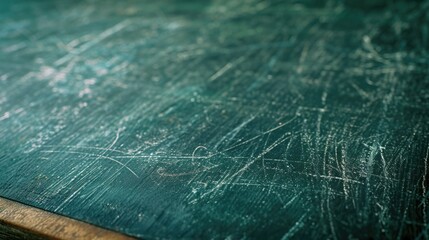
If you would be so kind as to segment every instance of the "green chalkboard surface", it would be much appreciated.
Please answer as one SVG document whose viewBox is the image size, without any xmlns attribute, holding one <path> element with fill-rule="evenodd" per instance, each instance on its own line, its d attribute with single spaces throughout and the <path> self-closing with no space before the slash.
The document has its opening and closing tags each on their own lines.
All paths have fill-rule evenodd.
<svg viewBox="0 0 429 240">
<path fill-rule="evenodd" d="M 196 239 L 383 239 L 424 239 L 429 237 L 429 1 L 279 0 L 162 0 L 156 1 L 106 0 L 56 1 L 52 0 L 5 0 L 0 2 L 0 196 L 139 238 Z"/>
</svg>

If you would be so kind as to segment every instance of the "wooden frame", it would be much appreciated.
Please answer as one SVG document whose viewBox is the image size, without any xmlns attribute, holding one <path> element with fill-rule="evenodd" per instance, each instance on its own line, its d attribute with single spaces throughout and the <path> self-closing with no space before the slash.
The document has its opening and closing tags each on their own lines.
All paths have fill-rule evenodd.
<svg viewBox="0 0 429 240">
<path fill-rule="evenodd" d="M 124 240 L 134 239 L 133 238 L 108 230 L 97 227 L 93 225 L 55 214 L 10 200 L 5 199 L 0 197 L 0 223 L 3 229 L 10 228 L 9 234 L 12 234 L 20 232 L 28 236 L 33 236 L 34 238 L 49 239 L 101 239 Z"/>
</svg>

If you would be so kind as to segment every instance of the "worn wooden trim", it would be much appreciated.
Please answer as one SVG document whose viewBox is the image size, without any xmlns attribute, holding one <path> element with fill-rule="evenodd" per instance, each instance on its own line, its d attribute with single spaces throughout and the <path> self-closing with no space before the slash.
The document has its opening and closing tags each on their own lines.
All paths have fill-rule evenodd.
<svg viewBox="0 0 429 240">
<path fill-rule="evenodd" d="M 48 239 L 95 239 L 129 240 L 133 238 L 121 234 L 97 227 L 93 225 L 55 214 L 39 209 L 26 205 L 9 200 L 0 197 L 0 224 L 8 226 Z"/>
</svg>

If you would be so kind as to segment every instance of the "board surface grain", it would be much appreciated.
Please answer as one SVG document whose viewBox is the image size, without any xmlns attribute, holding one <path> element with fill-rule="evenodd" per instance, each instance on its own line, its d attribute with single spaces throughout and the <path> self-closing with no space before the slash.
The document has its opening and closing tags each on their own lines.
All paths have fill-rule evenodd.
<svg viewBox="0 0 429 240">
<path fill-rule="evenodd" d="M 423 239 L 429 237 L 428 166 L 429 144 L 429 5 L 428 1 L 280 0 L 144 1 L 110 0 L 52 1 L 6 0 L 0 2 L 0 196 L 139 238 L 288 239 L 398 239 Z"/>
</svg>

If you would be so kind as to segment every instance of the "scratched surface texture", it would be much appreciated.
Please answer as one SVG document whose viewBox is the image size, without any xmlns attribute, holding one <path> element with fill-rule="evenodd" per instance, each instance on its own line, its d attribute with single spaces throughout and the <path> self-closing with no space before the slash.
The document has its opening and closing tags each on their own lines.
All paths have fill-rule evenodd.
<svg viewBox="0 0 429 240">
<path fill-rule="evenodd" d="M 90 1 L 4 0 L 0 5 L 0 196 L 141 238 L 193 238 L 352 239 L 387 238 L 427 239 L 429 235 L 428 153 L 429 149 L 429 1 L 355 1 L 285 0 L 141 1 L 94 0 Z"/>
</svg>

